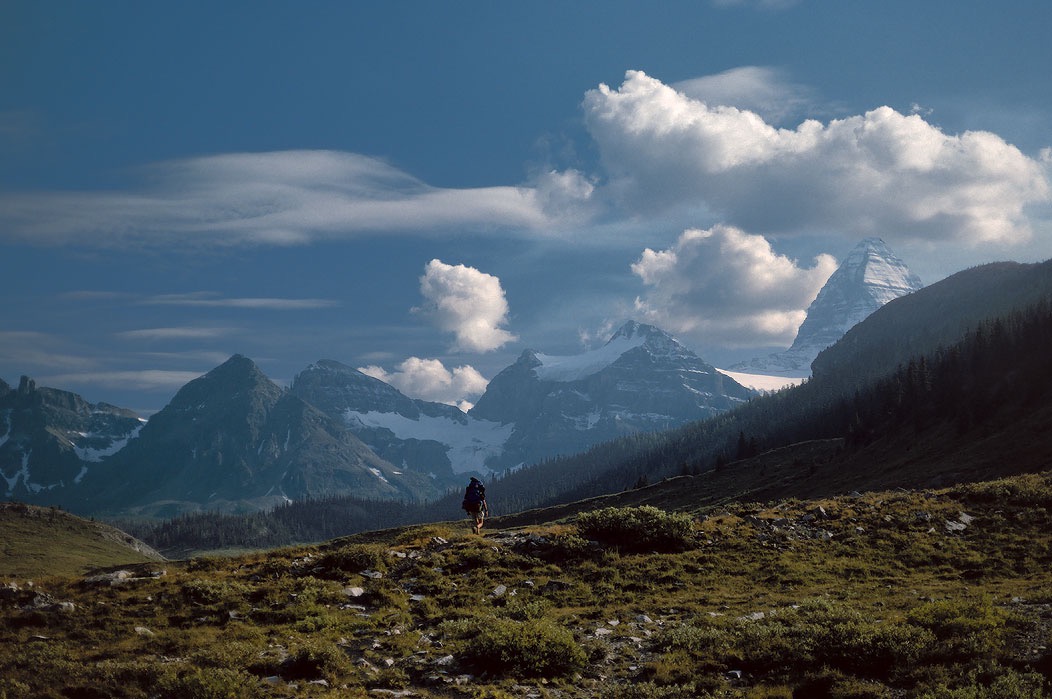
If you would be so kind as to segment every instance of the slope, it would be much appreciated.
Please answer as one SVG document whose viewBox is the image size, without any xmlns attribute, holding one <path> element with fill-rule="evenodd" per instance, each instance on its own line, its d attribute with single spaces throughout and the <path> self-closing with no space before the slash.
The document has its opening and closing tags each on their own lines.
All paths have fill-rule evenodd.
<svg viewBox="0 0 1052 699">
<path fill-rule="evenodd" d="M 421 698 L 532 697 L 639 699 L 650 697 L 1048 697 L 1052 660 L 1046 641 L 1052 627 L 1052 546 L 1052 475 L 1042 474 L 926 492 L 887 491 L 824 500 L 729 504 L 694 516 L 640 508 L 603 509 L 559 522 L 474 535 L 447 524 L 375 532 L 319 544 L 234 557 L 167 563 L 164 577 L 142 576 L 124 585 L 101 587 L 90 578 L 64 576 L 43 581 L 32 590 L 0 587 L 0 690 L 9 696 L 164 697 L 412 696 Z"/>
<path fill-rule="evenodd" d="M 814 439 L 845 438 L 844 455 L 838 461 L 840 492 L 850 488 L 925 484 L 982 478 L 992 474 L 1046 469 L 1052 452 L 1047 432 L 1052 402 L 1052 368 L 1047 349 L 1052 343 L 1052 315 L 1046 302 L 978 328 L 956 345 L 908 361 L 879 381 L 856 384 L 852 377 L 818 376 L 802 386 L 757 399 L 729 414 L 658 435 L 638 435 L 602 445 L 573 457 L 554 459 L 492 482 L 493 504 L 506 497 L 499 510 L 506 512 L 586 498 L 685 473 L 700 473 L 764 451 Z"/>
<path fill-rule="evenodd" d="M 846 333 L 842 340 L 819 354 L 812 366 L 814 374 L 857 385 L 892 372 L 899 363 L 955 343 L 969 330 L 987 320 L 1006 315 L 1017 309 L 1052 298 L 1052 259 L 1043 263 L 1025 264 L 1012 262 L 992 263 L 962 271 L 905 297 L 891 301 Z"/>
<path fill-rule="evenodd" d="M 123 566 L 163 560 L 162 556 L 144 543 L 119 530 L 104 524 L 83 519 L 54 508 L 44 508 L 16 503 L 0 503 L 0 578 L 19 579 L 26 580 L 55 575 L 77 575 L 92 569 L 113 566 Z"/>
</svg>

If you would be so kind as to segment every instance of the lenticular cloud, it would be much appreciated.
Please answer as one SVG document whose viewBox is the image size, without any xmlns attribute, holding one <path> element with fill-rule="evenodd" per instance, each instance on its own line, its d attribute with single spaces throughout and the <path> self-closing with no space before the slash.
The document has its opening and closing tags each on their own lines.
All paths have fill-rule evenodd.
<svg viewBox="0 0 1052 699">
<path fill-rule="evenodd" d="M 887 106 L 826 124 L 807 119 L 795 129 L 774 128 L 753 112 L 694 100 L 642 72 L 629 71 L 619 90 L 602 85 L 586 94 L 584 105 L 587 126 L 599 147 L 614 198 L 628 210 L 644 213 L 678 205 L 707 206 L 734 226 L 771 233 L 833 230 L 862 235 L 894 233 L 919 239 L 1014 243 L 1028 239 L 1031 231 L 1023 210 L 1029 204 L 1049 201 L 1051 189 L 1042 165 L 992 133 L 975 131 L 949 136 L 917 115 L 904 115 Z"/>
</svg>

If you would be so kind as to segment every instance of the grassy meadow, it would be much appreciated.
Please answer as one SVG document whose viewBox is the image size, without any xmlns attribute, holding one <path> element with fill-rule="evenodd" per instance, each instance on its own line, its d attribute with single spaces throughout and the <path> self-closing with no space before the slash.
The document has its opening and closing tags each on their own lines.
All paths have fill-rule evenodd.
<svg viewBox="0 0 1052 699">
<path fill-rule="evenodd" d="M 1052 475 L 1045 473 L 936 490 L 869 493 L 820 499 L 719 505 L 696 511 L 667 511 L 651 506 L 602 507 L 550 523 L 490 529 L 475 537 L 466 521 L 373 532 L 317 545 L 175 562 L 152 562 L 53 576 L 4 575 L 0 582 L 0 697 L 523 697 L 851 697 L 919 697 L 967 699 L 1049 696 L 1052 689 Z"/>
</svg>

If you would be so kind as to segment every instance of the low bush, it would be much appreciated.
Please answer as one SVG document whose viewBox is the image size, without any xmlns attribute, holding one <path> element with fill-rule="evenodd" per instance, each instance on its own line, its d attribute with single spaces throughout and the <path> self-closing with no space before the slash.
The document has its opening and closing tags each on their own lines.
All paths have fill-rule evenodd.
<svg viewBox="0 0 1052 699">
<path fill-rule="evenodd" d="M 368 570 L 381 572 L 386 569 L 387 561 L 386 549 L 380 546 L 365 544 L 350 544 L 324 554 L 311 569 L 311 573 L 318 577 L 333 579 L 341 579 L 349 574 L 358 574 Z"/>
<path fill-rule="evenodd" d="M 256 695 L 255 689 L 259 681 L 243 671 L 220 668 L 195 668 L 176 674 L 163 676 L 158 682 L 156 688 L 156 696 L 162 699 L 248 699 Z"/>
<path fill-rule="evenodd" d="M 652 506 L 639 507 L 605 508 L 583 513 L 576 519 L 576 524 L 582 535 L 592 538 L 605 545 L 632 552 L 675 552 L 684 551 L 694 546 L 694 519 L 685 513 L 669 513 Z"/>
<path fill-rule="evenodd" d="M 995 606 L 989 596 L 978 599 L 958 599 L 933 601 L 911 610 L 907 617 L 909 622 L 934 634 L 935 643 L 926 651 L 929 658 L 937 660 L 967 660 L 993 657 L 1002 649 L 1009 630 L 1007 625 L 1009 618 L 1008 612 Z"/>
<path fill-rule="evenodd" d="M 527 677 L 552 677 L 565 676 L 582 669 L 587 656 L 570 631 L 546 620 L 532 620 L 521 622 L 505 619 L 477 620 L 463 654 L 466 663 L 476 670 L 497 674 Z"/>
</svg>

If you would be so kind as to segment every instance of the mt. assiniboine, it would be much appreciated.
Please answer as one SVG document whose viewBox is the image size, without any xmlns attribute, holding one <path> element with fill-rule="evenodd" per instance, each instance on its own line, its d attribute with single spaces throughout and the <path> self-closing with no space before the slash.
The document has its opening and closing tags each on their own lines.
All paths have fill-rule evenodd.
<svg viewBox="0 0 1052 699">
<path fill-rule="evenodd" d="M 827 281 L 807 310 L 806 316 L 791 347 L 782 352 L 730 366 L 731 371 L 758 374 L 771 374 L 792 377 L 808 377 L 811 364 L 821 351 L 834 344 L 849 330 L 888 302 L 918 290 L 924 286 L 920 279 L 891 251 L 882 239 L 873 237 L 862 240 L 849 254 Z"/>
</svg>

